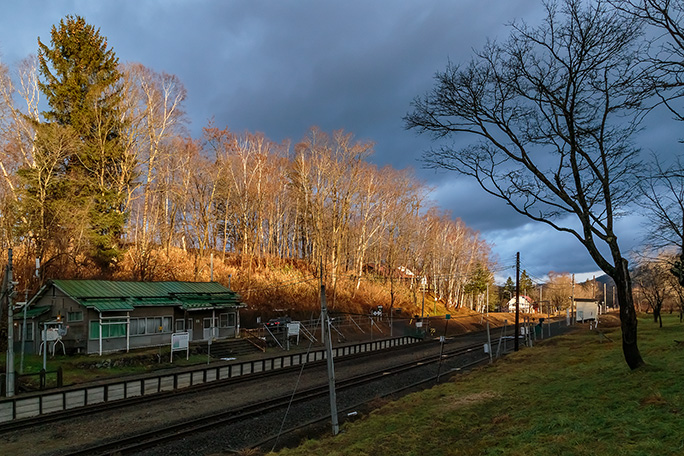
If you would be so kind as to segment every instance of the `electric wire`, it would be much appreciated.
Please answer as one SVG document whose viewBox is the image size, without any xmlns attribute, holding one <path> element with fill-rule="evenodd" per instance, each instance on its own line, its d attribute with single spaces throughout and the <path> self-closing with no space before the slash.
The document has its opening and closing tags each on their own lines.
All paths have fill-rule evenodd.
<svg viewBox="0 0 684 456">
<path fill-rule="evenodd" d="M 276 436 L 274 442 L 271 452 L 274 452 L 280 437 L 281 437 L 286 421 L 288 415 L 294 400 L 300 382 L 303 375 L 303 371 L 307 363 L 302 363 L 296 380 L 294 388 L 283 417 L 280 427 Z M 307 348 L 306 354 L 306 358 L 308 361 L 308 356 L 312 348 L 313 344 L 313 340 L 309 338 L 309 344 Z M 313 329 L 313 333 L 315 333 L 322 318 L 322 313 L 317 320 L 316 324 Z"/>
</svg>

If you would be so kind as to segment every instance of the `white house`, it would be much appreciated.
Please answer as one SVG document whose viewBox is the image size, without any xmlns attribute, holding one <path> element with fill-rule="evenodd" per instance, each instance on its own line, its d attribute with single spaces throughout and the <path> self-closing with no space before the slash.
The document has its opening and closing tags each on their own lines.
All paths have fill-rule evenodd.
<svg viewBox="0 0 684 456">
<path fill-rule="evenodd" d="M 520 295 L 519 300 L 519 311 L 525 313 L 536 312 L 536 311 L 533 305 L 533 300 L 529 297 L 524 295 Z M 516 312 L 516 303 L 515 296 L 508 301 L 507 306 L 509 312 Z"/>
</svg>

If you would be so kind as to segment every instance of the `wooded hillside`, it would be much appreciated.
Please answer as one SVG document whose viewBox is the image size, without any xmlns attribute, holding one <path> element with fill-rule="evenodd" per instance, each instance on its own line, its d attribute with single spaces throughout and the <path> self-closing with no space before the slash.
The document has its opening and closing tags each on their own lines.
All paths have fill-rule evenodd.
<svg viewBox="0 0 684 456">
<path fill-rule="evenodd" d="M 157 72 L 140 64 L 121 64 L 100 32 L 81 18 L 68 16 L 52 29 L 49 45 L 39 40 L 38 57 L 29 57 L 14 70 L 0 63 L 0 212 L 0 241 L 3 252 L 12 246 L 19 289 L 33 290 L 49 278 L 109 278 L 125 280 L 210 280 L 212 257 L 214 278 L 240 292 L 249 304 L 271 308 L 317 305 L 319 279 L 327 285 L 334 305 L 342 304 L 359 311 L 375 305 L 400 306 L 416 302 L 419 290 L 429 290 L 451 308 L 459 306 L 466 292 L 482 294 L 482 281 L 491 281 L 489 249 L 473 230 L 429 201 L 429 189 L 408 171 L 377 167 L 369 161 L 374 146 L 345 131 L 324 132 L 314 126 L 299 141 L 273 142 L 263 133 L 239 132 L 209 124 L 198 139 L 189 136 L 183 106 L 187 93 L 177 76 Z M 42 94 L 50 108 L 41 112 L 39 106 Z M 36 257 L 41 265 L 39 278 L 34 273 Z"/>
</svg>

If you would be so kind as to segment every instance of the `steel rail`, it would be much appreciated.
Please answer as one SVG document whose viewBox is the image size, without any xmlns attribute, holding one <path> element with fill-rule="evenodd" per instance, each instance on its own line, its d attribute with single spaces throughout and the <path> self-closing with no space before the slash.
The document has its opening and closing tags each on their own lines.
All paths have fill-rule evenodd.
<svg viewBox="0 0 684 456">
<path fill-rule="evenodd" d="M 321 423 L 330 419 L 330 414 L 322 417 L 313 419 L 295 426 L 285 429 L 278 435 L 273 435 L 263 439 L 249 446 L 249 448 L 255 449 L 264 447 L 268 444 L 274 443 L 277 444 L 277 440 L 285 436 Z M 422 387 L 426 384 L 437 381 L 437 375 L 433 375 L 417 382 L 394 389 L 376 397 L 383 398 L 391 397 L 403 392 L 417 389 Z M 441 374 L 441 377 L 449 377 L 457 372 L 464 371 L 471 367 L 484 364 L 490 361 L 489 355 L 466 364 L 458 368 L 451 369 Z M 344 414 L 353 412 L 357 409 L 367 404 L 369 401 L 362 401 L 345 408 L 339 411 L 341 418 L 345 418 Z"/>
<path fill-rule="evenodd" d="M 69 456 L 106 455 L 114 453 L 118 455 L 130 454 L 162 444 L 167 444 L 171 440 L 235 423 L 283 408 L 292 403 L 300 403 L 329 394 L 327 384 L 300 391 L 293 396 L 289 394 L 250 405 L 223 412 L 207 415 L 180 423 L 169 425 L 162 428 L 124 437 L 120 439 L 61 453 Z M 447 358 L 466 354 L 481 348 L 481 344 L 477 343 L 438 355 L 431 355 L 419 360 L 415 360 L 389 368 L 382 369 L 343 380 L 337 383 L 337 389 L 342 390 L 351 388 L 404 372 L 423 367 Z M 427 380 L 418 383 L 424 383 L 437 378 L 432 376 Z"/>
<path fill-rule="evenodd" d="M 176 398 L 216 388 L 222 388 L 228 385 L 236 385 L 254 381 L 261 378 L 267 378 L 300 370 L 303 364 L 295 364 L 285 367 L 256 372 L 209 382 L 204 382 L 181 389 L 161 392 L 151 395 L 135 396 L 115 401 L 111 401 L 25 418 L 3 422 L 0 426 L 0 435 L 22 430 L 29 429 L 33 427 L 118 409 L 171 398 Z M 413 344 L 396 346 L 376 351 L 367 351 L 345 355 L 337 358 L 340 363 L 376 356 L 382 354 L 406 351 L 407 352 L 439 344 L 437 338 Z M 486 335 L 486 330 L 479 330 L 447 337 L 446 345 L 457 343 L 465 339 L 477 339 Z M 304 363 L 305 366 L 316 367 L 324 364 L 326 360 L 317 360 Z"/>
<path fill-rule="evenodd" d="M 321 366 L 325 364 L 325 359 L 296 364 L 276 369 L 271 369 L 194 385 L 181 389 L 171 390 L 148 395 L 137 396 L 64 410 L 41 415 L 4 422 L 0 426 L 0 435 L 65 420 L 128 407 L 171 398 L 175 398 L 232 385 L 244 384 L 258 379 L 271 377 L 298 371 L 304 366 L 311 367 Z M 356 353 L 335 358 L 341 363 L 401 351 L 410 351 L 432 345 L 435 341 L 431 340 L 408 345 L 399 345 L 381 350 Z"/>
</svg>

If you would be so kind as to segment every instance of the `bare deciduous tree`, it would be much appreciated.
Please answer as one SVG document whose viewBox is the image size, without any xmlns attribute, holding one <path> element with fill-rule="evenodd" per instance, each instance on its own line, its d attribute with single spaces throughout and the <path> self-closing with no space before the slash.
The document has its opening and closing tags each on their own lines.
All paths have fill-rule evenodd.
<svg viewBox="0 0 684 456">
<path fill-rule="evenodd" d="M 639 262 L 634 271 L 635 283 L 637 285 L 653 314 L 654 322 L 659 324 L 662 328 L 662 318 L 661 313 L 664 301 L 668 298 L 670 290 L 668 280 L 667 262 L 662 258 L 656 259 L 645 259 Z"/>
<path fill-rule="evenodd" d="M 132 186 L 128 199 L 129 203 L 139 195 L 140 203 L 135 206 L 132 212 L 133 238 L 136 248 L 134 266 L 134 276 L 141 281 L 151 277 L 153 271 L 152 252 L 154 239 L 159 227 L 162 192 L 163 187 L 158 181 L 161 175 L 160 164 L 164 162 L 163 154 L 174 153 L 169 146 L 174 139 L 184 134 L 186 123 L 183 108 L 186 92 L 184 86 L 176 76 L 165 73 L 158 73 L 140 64 L 131 64 L 123 67 L 126 114 L 129 127 L 127 132 L 129 157 L 128 163 L 132 167 L 137 165 L 141 178 L 138 186 Z"/>
<path fill-rule="evenodd" d="M 639 188 L 642 198 L 640 205 L 644 208 L 648 223 L 647 239 L 653 249 L 664 251 L 671 249 L 677 249 L 680 258 L 671 258 L 670 271 L 684 288 L 684 169 L 679 159 L 674 165 L 666 168 L 661 165 L 660 161 L 656 158 L 650 167 L 646 168 L 647 174 L 643 176 L 639 183 Z"/>
<path fill-rule="evenodd" d="M 643 74 L 637 40 L 641 34 L 640 20 L 620 14 L 602 1 L 586 4 L 578 0 L 565 0 L 561 5 L 547 4 L 547 16 L 542 26 L 532 28 L 523 23 L 514 23 L 509 41 L 489 44 L 467 65 L 461 68 L 450 64 L 445 71 L 437 74 L 435 89 L 413 102 L 414 110 L 405 117 L 407 127 L 432 134 L 440 139 L 468 134 L 479 141 L 463 147 L 445 145 L 426 154 L 425 159 L 430 166 L 452 170 L 475 179 L 487 193 L 502 199 L 519 213 L 577 237 L 599 267 L 615 280 L 620 305 L 623 351 L 628 366 L 633 369 L 644 364 L 637 343 L 637 323 L 627 262 L 621 251 L 614 224 L 621 211 L 632 199 L 637 153 L 630 140 L 641 119 L 639 91 Z"/>
<path fill-rule="evenodd" d="M 571 303 L 571 299 L 573 292 L 572 279 L 569 273 L 560 273 L 551 271 L 548 275 L 549 279 L 544 286 L 544 296 L 553 308 L 559 311 L 570 307 Z"/>
<path fill-rule="evenodd" d="M 649 65 L 649 70 L 644 76 L 644 81 L 647 85 L 659 98 L 663 105 L 667 107 L 676 120 L 684 122 L 684 112 L 681 105 L 681 100 L 684 95 L 684 3 L 680 0 L 608 0 L 610 4 L 629 17 L 634 18 L 653 28 L 655 32 L 650 39 L 648 50 L 642 57 Z"/>
</svg>

